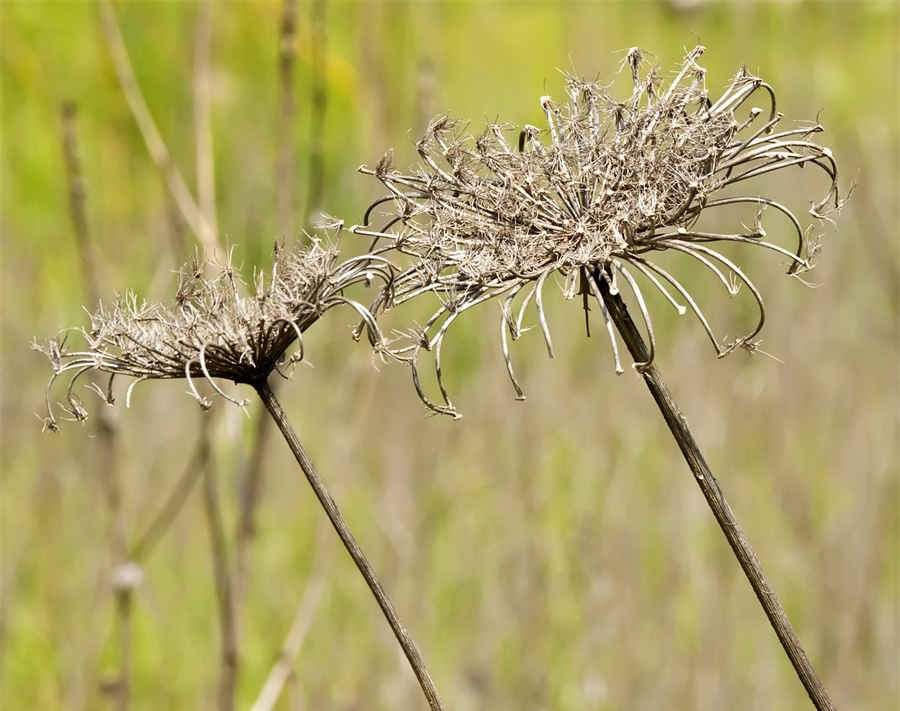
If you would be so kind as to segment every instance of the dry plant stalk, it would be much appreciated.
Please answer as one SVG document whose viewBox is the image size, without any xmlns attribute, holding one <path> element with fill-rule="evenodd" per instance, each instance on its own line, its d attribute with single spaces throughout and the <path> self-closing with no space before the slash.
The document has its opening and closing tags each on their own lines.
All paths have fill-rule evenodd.
<svg viewBox="0 0 900 711">
<path fill-rule="evenodd" d="M 311 0 L 310 9 L 311 90 L 308 192 L 305 210 L 304 228 L 309 226 L 311 216 L 321 209 L 324 190 L 325 168 L 325 155 L 324 134 L 327 105 L 326 77 L 327 63 L 327 0 Z"/>
<path fill-rule="evenodd" d="M 176 165 L 151 113 L 138 84 L 112 4 L 110 0 L 99 0 L 101 26 L 121 88 L 143 138 L 149 154 L 165 179 L 167 187 L 185 220 L 189 225 L 206 252 L 213 256 L 221 253 L 215 229 L 198 205 Z"/>
<path fill-rule="evenodd" d="M 174 304 L 147 303 L 132 292 L 124 293 L 111 307 L 101 303 L 90 316 L 90 327 L 68 329 L 58 338 L 34 345 L 50 359 L 53 373 L 48 384 L 45 428 L 58 430 L 58 418 L 50 395 L 58 378 L 69 377 L 59 409 L 68 420 L 85 421 L 88 411 L 76 388 L 90 372 L 109 376 L 102 387 L 93 381 L 85 386 L 109 405 L 115 403 L 114 384 L 116 376 L 132 379 L 124 395 L 127 408 L 137 384 L 148 380 L 184 379 L 192 396 L 207 410 L 213 403 L 197 389 L 197 381 L 205 381 L 216 395 L 243 408 L 248 403 L 224 391 L 216 380 L 228 380 L 253 387 L 284 436 L 334 528 L 377 601 L 413 669 L 432 710 L 441 709 L 438 694 L 416 646 L 402 624 L 374 572 L 287 419 L 267 380 L 273 370 L 286 378 L 285 369 L 304 359 L 303 334 L 330 309 L 348 305 L 360 316 L 371 346 L 379 351 L 382 340 L 378 325 L 368 309 L 343 293 L 356 286 L 369 285 L 376 280 L 388 285 L 394 276 L 390 263 L 380 254 L 366 254 L 338 262 L 336 250 L 315 239 L 307 249 L 276 247 L 274 263 L 268 276 L 257 272 L 248 289 L 229 262 L 218 266 L 196 258 L 182 269 Z M 70 333 L 77 332 L 85 344 L 71 351 L 67 344 Z M 292 354 L 286 352 L 296 343 L 299 347 Z"/>
<path fill-rule="evenodd" d="M 543 289 L 549 277 L 560 275 L 567 299 L 580 294 L 587 324 L 590 300 L 598 305 L 611 344 L 617 372 L 623 372 L 616 333 L 625 341 L 725 534 L 810 697 L 818 709 L 833 708 L 731 510 L 653 363 L 656 347 L 652 319 L 642 290 L 651 285 L 681 314 L 694 313 L 720 357 L 740 348 L 757 353 L 766 313 L 761 292 L 738 264 L 720 250 L 731 243 L 765 249 L 788 260 L 787 274 L 798 277 L 813 266 L 820 237 L 804 228 L 791 208 L 770 197 L 732 189 L 758 177 L 804 165 L 821 171 L 828 180 L 827 194 L 808 211 L 820 222 L 840 206 L 836 164 L 830 150 L 811 140 L 822 128 L 817 122 L 777 130 L 782 118 L 771 86 L 742 67 L 717 99 L 708 94 L 705 70 L 697 62 L 705 48 L 698 46 L 689 52 L 670 83 L 664 85 L 656 66 L 643 73 L 643 51 L 630 48 L 621 66 L 631 74 L 632 93 L 620 101 L 598 82 L 567 76 L 567 100 L 560 106 L 546 96 L 539 101 L 548 121 L 546 130 L 526 125 L 518 131 L 517 145 L 506 140 L 511 126 L 496 123 L 474 138 L 445 115 L 434 120 L 417 146 L 422 163 L 413 171 L 394 170 L 390 153 L 373 168 L 359 169 L 377 178 L 387 190 L 351 231 L 379 242 L 385 240 L 413 262 L 373 306 L 373 313 L 433 292 L 441 305 L 425 323 L 400 334 L 387 351 L 411 367 L 415 387 L 429 409 L 458 417 L 441 376 L 441 347 L 449 328 L 465 311 L 494 298 L 500 299 L 501 352 L 518 399 L 525 399 L 509 357 L 509 340 L 520 337 L 527 308 L 533 304 L 550 357 L 555 354 L 543 303 Z M 686 255 L 711 273 L 731 297 L 744 288 L 755 301 L 759 317 L 746 333 L 728 342 L 717 337 L 692 292 L 656 259 L 663 252 Z M 752 206 L 756 213 L 753 226 L 737 225 L 733 232 L 714 232 L 700 224 L 702 216 L 733 206 Z M 790 249 L 767 240 L 762 218 L 766 212 L 778 213 L 789 222 L 797 243 Z M 429 399 L 420 381 L 417 363 L 422 351 L 431 351 L 442 402 Z M 647 338 L 634 326 L 619 290 L 624 283 L 637 305 Z M 765 111 L 747 103 L 759 94 L 769 106 Z M 386 214 L 384 226 L 369 226 L 378 211 Z"/>
<path fill-rule="evenodd" d="M 253 711 L 271 711 L 276 705 L 285 687 L 293 677 L 296 659 L 315 618 L 326 588 L 326 566 L 322 551 L 325 546 L 324 529 L 320 527 L 317 531 L 314 558 L 304 592 L 296 608 L 293 619 L 279 654 L 250 710 Z"/>
<path fill-rule="evenodd" d="M 97 426 L 100 461 L 101 482 L 109 515 L 109 543 L 113 561 L 112 584 L 117 624 L 118 662 L 119 668 L 114 678 L 102 686 L 109 692 L 118 711 L 127 711 L 131 701 L 131 641 L 132 599 L 134 590 L 142 578 L 140 569 L 131 563 L 128 555 L 126 525 L 123 507 L 123 499 L 117 455 L 117 437 L 116 424 L 106 411 L 102 409 Z M 81 263 L 85 292 L 91 304 L 99 302 L 100 286 L 86 208 L 86 190 L 79 152 L 77 130 L 77 106 L 71 102 L 64 102 L 61 108 L 63 153 L 69 196 L 70 215 Z"/>
<path fill-rule="evenodd" d="M 218 708 L 222 711 L 234 711 L 238 664 L 237 631 L 235 621 L 233 587 L 228 563 L 227 546 L 218 489 L 218 484 L 212 461 L 211 433 L 206 431 L 201 438 L 201 452 L 199 466 L 202 472 L 204 488 L 204 509 L 208 524 L 213 572 L 221 637 L 220 674 L 218 689 Z M 202 427 L 206 430 L 212 427 L 212 418 L 205 418 Z"/>
<path fill-rule="evenodd" d="M 213 419 L 205 416 L 201 425 L 199 448 L 200 454 L 200 469 L 204 482 L 203 491 L 204 505 L 210 542 L 214 586 L 217 603 L 220 640 L 218 693 L 218 707 L 220 711 L 233 711 L 238 680 L 239 661 L 234 578 L 231 573 L 216 472 L 212 452 Z M 202 0 L 197 8 L 192 89 L 194 126 L 197 203 L 210 229 L 215 244 L 220 247 L 215 194 L 215 168 L 211 114 L 210 61 L 212 38 L 212 0 Z"/>
<path fill-rule="evenodd" d="M 277 134 L 279 138 L 279 149 L 276 168 L 276 190 L 280 235 L 285 237 L 295 234 L 295 201 L 296 143 L 294 139 L 296 110 L 295 91 L 295 69 L 297 48 L 297 0 L 284 0 L 280 22 L 278 52 L 280 112 L 278 118 Z M 251 558 L 250 553 L 251 545 L 256 536 L 256 514 L 263 489 L 264 477 L 264 460 L 272 422 L 266 412 L 260 412 L 254 425 L 252 444 L 246 465 L 240 476 L 239 512 L 235 537 L 235 576 L 237 609 L 241 611 L 249 583 Z"/>
</svg>

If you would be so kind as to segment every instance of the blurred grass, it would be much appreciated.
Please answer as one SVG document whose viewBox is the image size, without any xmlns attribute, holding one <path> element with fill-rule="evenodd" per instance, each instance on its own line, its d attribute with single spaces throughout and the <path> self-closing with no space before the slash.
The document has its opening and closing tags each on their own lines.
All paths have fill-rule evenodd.
<svg viewBox="0 0 900 711">
<path fill-rule="evenodd" d="M 744 260 L 771 305 L 764 346 L 785 364 L 738 355 L 716 362 L 697 325 L 659 312 L 660 362 L 825 681 L 842 708 L 881 709 L 900 699 L 898 593 L 900 475 L 897 458 L 898 11 L 894 3 L 703 4 L 688 12 L 674 3 L 332 3 L 328 6 L 326 210 L 355 222 L 376 188 L 353 170 L 394 145 L 399 163 L 410 161 L 423 103 L 472 119 L 541 123 L 537 97 L 562 91 L 557 67 L 610 77 L 627 46 L 643 45 L 668 69 L 696 41 L 704 42 L 711 86 L 721 86 L 742 62 L 774 84 L 788 119 L 821 118 L 846 180 L 860 185 L 827 244 L 813 291 L 784 278 L 777 260 L 751 253 Z M 367 350 L 346 338 L 351 316 L 336 315 L 316 328 L 307 342 L 315 370 L 300 369 L 285 394 L 292 418 L 429 659 L 446 701 L 455 709 L 805 708 L 804 695 L 637 377 L 613 375 L 606 341 L 583 338 L 580 312 L 565 302 L 550 305 L 558 358 L 549 362 L 538 337 L 525 337 L 513 350 L 529 401 L 515 404 L 503 373 L 493 307 L 459 324 L 446 347 L 448 382 L 466 417 L 460 422 L 425 417 L 402 368 L 373 370 Z M 2 55 L 3 423 L 0 698 L 6 708 L 98 708 L 97 678 L 114 663 L 104 516 L 90 430 L 70 425 L 57 437 L 42 435 L 31 413 L 40 409 L 48 369 L 27 343 L 81 319 L 82 286 L 68 216 L 59 141 L 58 103 L 77 100 L 91 222 L 107 296 L 128 284 L 158 295 L 169 288 L 171 209 L 115 81 L 91 3 L 6 2 L 0 6 Z M 278 233 L 275 204 L 277 3 L 229 3 L 216 15 L 214 30 L 214 128 L 221 230 L 247 266 L 264 262 Z M 217 631 L 202 501 L 195 496 L 149 563 L 136 606 L 135 708 L 200 708 L 213 704 Z M 329 545 L 327 596 L 302 652 L 284 709 L 418 708 L 420 702 L 411 676 L 343 550 Z M 280 442 L 272 442 L 242 648 L 241 707 L 253 700 L 281 644 L 309 568 L 319 511 Z M 126 3 L 119 16 L 145 95 L 183 172 L 192 175 L 190 72 L 195 9 L 190 3 Z M 179 383 L 137 388 L 132 410 L 117 409 L 129 520 L 139 532 L 180 473 L 196 440 L 199 414 Z M 230 524 L 234 520 L 238 473 L 249 449 L 250 423 L 229 409 L 217 424 L 217 450 Z M 308 7 L 301 5 L 297 89 L 298 186 L 304 194 L 309 110 Z M 779 195 L 800 208 L 822 187 L 799 172 L 776 185 Z M 735 333 L 743 309 L 737 303 L 713 310 L 722 331 Z M 416 94 L 423 60 L 433 62 L 437 91 L 431 98 Z M 772 219 L 770 234 L 788 237 Z"/>
</svg>

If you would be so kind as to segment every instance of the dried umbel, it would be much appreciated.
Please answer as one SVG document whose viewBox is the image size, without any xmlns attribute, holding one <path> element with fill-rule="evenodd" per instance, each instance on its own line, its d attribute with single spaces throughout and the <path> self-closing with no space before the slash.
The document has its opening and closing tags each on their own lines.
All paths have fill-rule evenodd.
<svg viewBox="0 0 900 711">
<path fill-rule="evenodd" d="M 500 297 L 502 350 L 517 397 L 524 398 L 509 359 L 508 339 L 520 337 L 525 310 L 533 303 L 551 357 L 553 348 L 541 295 L 548 277 L 558 273 L 564 280 L 566 297 L 580 292 L 585 309 L 596 298 L 612 345 L 617 371 L 622 372 L 615 334 L 595 278 L 604 279 L 613 294 L 626 283 L 640 309 L 653 355 L 655 344 L 651 317 L 641 290 L 650 284 L 680 313 L 694 312 L 721 357 L 739 347 L 754 351 L 766 316 L 762 296 L 752 281 L 718 245 L 738 243 L 767 249 L 788 260 L 788 274 L 798 276 L 810 268 L 818 248 L 818 235 L 808 232 L 791 209 L 769 196 L 729 189 L 773 172 L 808 165 L 822 171 L 830 185 L 824 198 L 812 205 L 808 213 L 819 222 L 839 205 L 836 164 L 829 150 L 811 139 L 824 129 L 817 123 L 777 130 L 782 119 L 771 86 L 741 68 L 719 98 L 709 97 L 705 71 L 697 62 L 704 48 L 692 49 L 670 83 L 664 87 L 656 67 L 642 73 L 642 51 L 629 50 L 622 67 L 630 70 L 634 90 L 626 100 L 616 100 L 598 83 L 568 76 L 566 100 L 559 105 L 543 96 L 546 129 L 525 125 L 512 144 L 506 139 L 511 127 L 493 123 L 478 137 L 467 135 L 445 116 L 435 119 L 417 145 L 422 164 L 411 173 L 394 170 L 389 154 L 373 169 L 359 169 L 378 178 L 389 192 L 371 206 L 356 234 L 387 240 L 414 260 L 413 266 L 395 281 L 392 305 L 430 291 L 440 295 L 442 307 L 393 354 L 411 364 L 418 393 L 435 411 L 456 414 L 440 376 L 440 349 L 448 328 L 464 311 L 495 297 Z M 728 342 L 718 339 L 691 291 L 655 259 L 662 252 L 684 253 L 710 271 L 731 296 L 744 285 L 758 304 L 758 319 L 748 332 Z M 739 205 L 753 206 L 756 224 L 724 233 L 706 231 L 697 224 L 702 212 Z M 428 401 L 419 382 L 415 362 L 422 349 L 433 351 L 443 405 Z M 783 214 L 796 234 L 796 245 L 789 248 L 767 241 L 761 217 L 771 211 Z M 369 224 L 376 212 L 387 210 L 387 223 L 379 228 Z M 757 96 L 767 105 L 765 111 L 749 103 Z"/>
<path fill-rule="evenodd" d="M 186 379 L 191 394 L 207 409 L 212 403 L 196 389 L 195 379 L 204 379 L 222 397 L 242 407 L 246 403 L 225 393 L 214 379 L 253 384 L 264 381 L 273 370 L 285 375 L 284 368 L 303 359 L 303 333 L 329 309 L 344 304 L 358 311 L 373 347 L 381 341 L 377 323 L 364 306 L 345 295 L 345 289 L 377 279 L 386 283 L 391 279 L 391 267 L 385 259 L 368 253 L 339 263 L 337 250 L 316 239 L 306 248 L 277 246 L 269 275 L 257 271 L 249 288 L 230 264 L 217 265 L 195 258 L 181 269 L 174 303 L 164 304 L 144 301 L 133 292 L 125 292 L 110 307 L 101 303 L 90 316 L 90 327 L 69 329 L 60 338 L 33 345 L 50 359 L 54 372 L 48 384 L 46 428 L 58 429 L 51 397 L 54 384 L 61 376 L 71 375 L 60 407 L 70 419 L 84 420 L 88 413 L 75 388 L 84 375 L 98 372 L 110 375 L 103 388 L 91 381 L 87 386 L 111 405 L 114 401 L 113 386 L 116 375 L 133 379 L 126 392 L 126 407 L 136 384 L 149 379 Z M 77 350 L 67 346 L 72 331 L 80 335 L 85 345 Z M 287 357 L 286 350 L 297 340 L 299 348 Z"/>
</svg>

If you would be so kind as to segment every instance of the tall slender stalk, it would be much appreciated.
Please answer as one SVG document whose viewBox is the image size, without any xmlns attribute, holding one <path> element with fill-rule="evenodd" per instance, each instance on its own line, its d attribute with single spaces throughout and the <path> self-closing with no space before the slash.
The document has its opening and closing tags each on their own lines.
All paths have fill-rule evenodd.
<svg viewBox="0 0 900 711">
<path fill-rule="evenodd" d="M 210 0 L 203 0 L 197 7 L 193 77 L 192 81 L 194 134 L 195 140 L 197 204 L 206 221 L 215 244 L 219 244 L 218 226 L 216 206 L 215 174 L 211 112 L 210 59 L 212 36 L 212 5 Z"/>
<path fill-rule="evenodd" d="M 441 711 L 442 707 L 435 685 L 414 642 L 400 621 L 394 608 L 369 562 L 353 535 L 289 421 L 279 401 L 266 381 L 255 383 L 256 390 L 266 409 L 278 427 L 345 548 L 369 587 L 391 628 L 417 678 L 423 692 L 432 711 Z"/>
<path fill-rule="evenodd" d="M 667 424 L 710 508 L 735 555 L 799 678 L 818 711 L 832 711 L 836 708 L 803 649 L 780 601 L 764 573 L 759 560 L 707 463 L 683 415 L 675 402 L 658 369 L 652 364 L 638 368 Z M 646 363 L 651 360 L 649 350 L 620 295 L 611 293 L 607 281 L 595 271 L 593 278 L 600 291 L 611 318 L 636 363 Z"/>
<path fill-rule="evenodd" d="M 218 711 L 233 711 L 239 670 L 239 658 L 233 576 L 229 563 L 222 511 L 212 456 L 212 423 L 209 417 L 203 416 L 200 447 L 204 486 L 204 501 L 210 535 L 216 597 L 218 605 L 218 622 L 221 635 L 218 692 Z M 193 77 L 193 111 L 195 144 L 197 204 L 209 228 L 214 245 L 220 245 L 215 196 L 215 166 L 211 117 L 210 60 L 212 33 L 212 0 L 202 0 L 197 9 Z"/>
<path fill-rule="evenodd" d="M 279 143 L 276 170 L 276 191 L 279 225 L 283 239 L 294 234 L 295 208 L 296 150 L 294 137 L 295 133 L 296 107 L 295 88 L 295 71 L 297 48 L 297 0 L 283 0 L 278 46 L 279 110 L 277 132 Z"/>
<path fill-rule="evenodd" d="M 168 188 L 182 215 L 207 253 L 213 255 L 221 255 L 221 248 L 214 227 L 208 220 L 192 194 L 176 164 L 155 122 L 137 81 L 111 0 L 100 0 L 99 6 L 101 25 L 121 88 L 150 155 L 163 177 Z"/>
<path fill-rule="evenodd" d="M 208 443 L 207 438 L 201 434 L 181 474 L 144 531 L 134 539 L 129 548 L 129 560 L 139 564 L 143 563 L 149 556 L 163 537 L 173 524 L 203 472 L 201 465 Z M 207 420 L 214 414 L 208 413 Z"/>
<path fill-rule="evenodd" d="M 271 711 L 277 704 L 284 690 L 294 675 L 295 663 L 307 635 L 314 621 L 326 589 L 326 569 L 324 552 L 327 530 L 323 520 L 317 528 L 314 559 L 304 592 L 298 604 L 290 627 L 277 659 L 270 671 L 250 711 Z M 270 418 L 266 417 L 267 421 L 272 422 Z"/>
<path fill-rule="evenodd" d="M 235 707 L 235 694 L 238 670 L 238 655 L 232 580 L 228 563 L 227 548 L 216 476 L 213 466 L 211 448 L 211 418 L 206 417 L 202 423 L 200 466 L 203 473 L 204 506 L 208 525 L 221 635 L 218 692 L 218 711 L 232 711 Z"/>
<path fill-rule="evenodd" d="M 120 476 L 116 454 L 117 432 L 115 423 L 106 408 L 101 408 L 97 426 L 99 457 L 99 471 L 109 517 L 109 543 L 113 561 L 113 588 L 118 640 L 118 669 L 112 683 L 108 684 L 116 709 L 126 711 L 130 706 L 131 660 L 131 633 L 133 577 L 123 573 L 128 565 L 127 539 Z M 86 188 L 79 154 L 76 125 L 77 109 L 75 103 L 66 101 L 61 106 L 63 152 L 68 186 L 70 214 L 81 264 L 85 292 L 92 305 L 98 304 L 100 296 L 100 288 L 86 208 Z"/>
<path fill-rule="evenodd" d="M 276 190 L 280 236 L 286 238 L 295 235 L 296 199 L 294 185 L 296 170 L 295 122 L 296 118 L 295 73 L 297 46 L 297 0 L 283 0 L 279 30 L 278 53 L 279 81 L 279 112 L 277 130 L 279 145 L 276 168 Z M 264 485 L 264 462 L 272 421 L 261 411 L 256 417 L 250 453 L 240 477 L 239 509 L 235 539 L 235 579 L 236 609 L 240 615 L 248 588 L 251 571 L 251 548 L 257 532 L 256 515 Z"/>
<path fill-rule="evenodd" d="M 327 0 L 313 0 L 310 6 L 310 41 L 311 63 L 310 128 L 308 189 L 303 226 L 307 226 L 314 211 L 320 209 L 324 192 L 325 162 L 324 130 L 328 96 L 326 76 L 327 42 Z"/>
</svg>

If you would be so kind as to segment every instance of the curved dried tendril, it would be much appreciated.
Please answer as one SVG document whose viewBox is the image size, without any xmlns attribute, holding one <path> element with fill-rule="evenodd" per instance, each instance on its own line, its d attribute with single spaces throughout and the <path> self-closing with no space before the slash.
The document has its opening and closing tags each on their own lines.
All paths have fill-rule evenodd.
<svg viewBox="0 0 900 711">
<path fill-rule="evenodd" d="M 87 413 L 73 389 L 79 380 L 93 371 L 110 374 L 105 391 L 93 382 L 86 385 L 111 405 L 113 377 L 121 375 L 131 378 L 124 401 L 129 408 L 135 385 L 149 379 L 186 379 L 189 393 L 207 410 L 213 402 L 198 390 L 195 378 L 206 380 L 215 394 L 242 408 L 248 403 L 227 394 L 216 381 L 224 379 L 239 383 L 256 383 L 275 370 L 284 375 L 280 367 L 283 361 L 293 364 L 304 358 L 303 333 L 327 311 L 339 305 L 350 305 L 361 318 L 372 346 L 380 346 L 381 332 L 372 314 L 357 301 L 345 296 L 346 290 L 358 285 L 367 286 L 377 279 L 388 285 L 395 271 L 391 263 L 381 254 L 364 254 L 339 263 L 337 249 L 315 238 L 307 248 L 276 246 L 270 274 L 255 273 L 248 289 L 232 267 L 230 254 L 225 264 L 202 263 L 196 256 L 180 270 L 173 304 L 143 302 L 134 292 L 125 292 L 110 307 L 102 303 L 89 315 L 90 325 L 81 329 L 67 329 L 56 339 L 33 345 L 49 358 L 54 372 L 47 386 L 45 429 L 58 428 L 50 393 L 59 375 L 73 373 L 60 409 L 73 419 L 83 420 Z M 76 330 L 87 345 L 84 350 L 68 350 L 66 336 Z M 299 349 L 288 357 L 284 354 L 296 342 Z"/>
<path fill-rule="evenodd" d="M 781 201 L 753 192 L 733 194 L 730 188 L 783 169 L 808 166 L 824 174 L 828 185 L 826 195 L 808 210 L 820 222 L 841 205 L 837 185 L 837 166 L 831 151 L 811 140 L 823 130 L 818 121 L 781 130 L 774 88 L 742 67 L 717 99 L 709 96 L 705 69 L 697 63 L 705 48 L 697 46 L 687 54 L 672 81 L 663 87 L 657 66 L 644 71 L 646 53 L 635 47 L 626 52 L 620 70 L 629 72 L 634 89 L 625 101 L 611 96 L 606 86 L 571 75 L 566 77 L 566 100 L 558 105 L 549 97 L 540 98 L 547 129 L 492 123 L 477 137 L 446 115 L 433 120 L 416 146 L 422 164 L 408 172 L 395 169 L 388 154 L 373 168 L 359 168 L 381 182 L 388 192 L 372 203 L 355 232 L 411 257 L 411 265 L 391 283 L 391 292 L 372 305 L 375 312 L 433 292 L 442 300 L 442 307 L 416 337 L 435 347 L 436 377 L 445 405 L 436 405 L 423 394 L 415 361 L 424 349 L 418 345 L 392 344 L 385 352 L 411 364 L 418 392 L 433 410 L 453 413 L 440 370 L 440 347 L 447 327 L 464 309 L 494 297 L 501 298 L 501 349 L 517 398 L 522 392 L 512 370 L 507 336 L 520 337 L 526 308 L 532 305 L 550 356 L 554 350 L 543 302 L 543 287 L 551 274 L 559 273 L 570 286 L 579 277 L 586 314 L 589 300 L 596 298 L 611 342 L 617 371 L 621 371 L 619 351 L 609 316 L 592 277 L 607 278 L 614 294 L 620 272 L 641 312 L 653 354 L 655 347 L 650 313 L 642 290 L 648 286 L 657 291 L 680 313 L 693 312 L 720 357 L 739 347 L 754 353 L 766 314 L 762 297 L 750 278 L 710 243 L 757 246 L 788 259 L 787 273 L 795 277 L 812 267 L 818 246 L 792 209 Z M 732 296 L 743 283 L 756 300 L 757 325 L 731 343 L 722 343 L 687 286 L 653 260 L 653 254 L 666 251 L 684 254 L 710 272 Z M 696 226 L 707 208 L 757 205 L 756 225 L 729 233 L 703 231 Z M 791 250 L 768 241 L 761 221 L 767 209 L 786 217 L 798 243 Z M 513 321 L 514 300 L 530 285 Z M 749 103 L 758 98 L 764 109 Z"/>
</svg>

